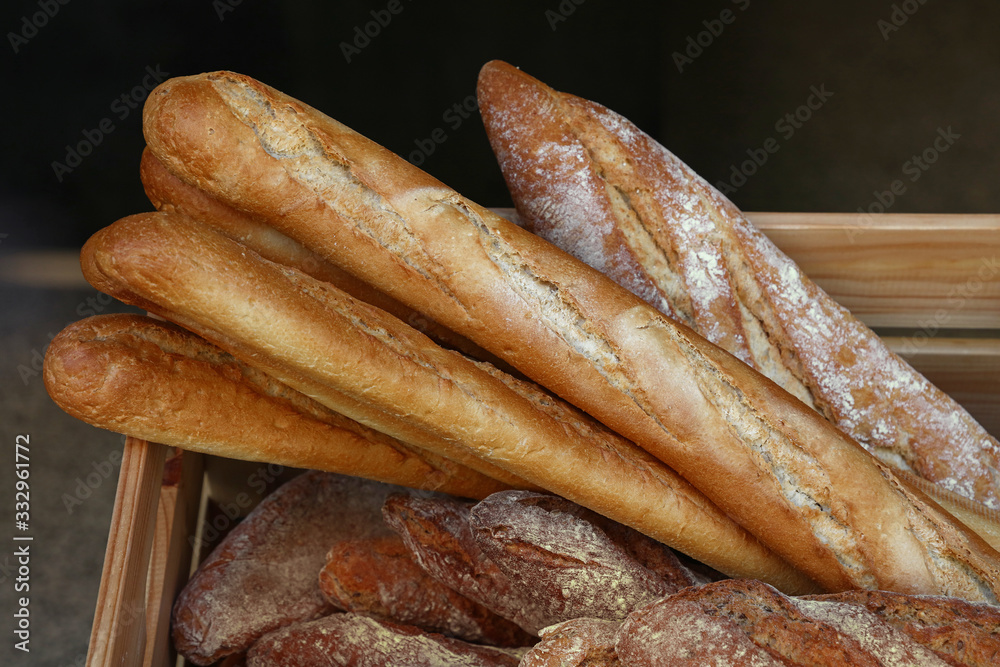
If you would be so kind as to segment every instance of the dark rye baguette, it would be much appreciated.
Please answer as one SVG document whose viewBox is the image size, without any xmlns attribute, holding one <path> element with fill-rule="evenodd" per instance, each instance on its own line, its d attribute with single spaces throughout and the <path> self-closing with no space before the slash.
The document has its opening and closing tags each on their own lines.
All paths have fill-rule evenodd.
<svg viewBox="0 0 1000 667">
<path fill-rule="evenodd" d="M 140 175 L 147 197 L 157 210 L 184 214 L 208 225 L 248 247 L 266 259 L 297 269 L 319 280 L 330 283 L 359 300 L 373 305 L 395 316 L 445 347 L 455 349 L 473 358 L 483 360 L 507 370 L 511 370 L 504 362 L 475 344 L 377 290 L 309 250 L 259 219 L 225 204 L 196 188 L 186 184 L 170 173 L 146 147 L 143 151 L 140 163 Z"/>
<path fill-rule="evenodd" d="M 809 407 L 765 377 L 684 326 L 673 321 L 596 270 L 467 199 L 399 157 L 317 111 L 248 77 L 222 72 L 164 81 L 146 100 L 143 131 L 151 151 L 179 178 L 234 206 L 251 211 L 317 253 L 508 361 L 525 375 L 574 404 L 667 463 L 749 531 L 829 591 L 876 587 L 912 593 L 942 593 L 995 602 L 1000 587 L 1000 555 L 919 492 L 903 487 L 888 468 Z M 647 525 L 621 521 L 657 538 Z M 716 566 L 732 576 L 732 567 Z"/>
<path fill-rule="evenodd" d="M 479 100 L 486 130 L 525 226 L 608 275 L 668 315 L 684 323 L 754 367 L 816 409 L 884 461 L 993 508 L 1000 509 L 1000 445 L 968 412 L 894 353 L 873 332 L 814 283 L 723 195 L 655 140 L 626 119 L 599 104 L 555 90 L 506 63 L 495 61 L 484 66 L 479 76 Z"/>
<path fill-rule="evenodd" d="M 352 477 L 309 471 L 286 483 L 265 498 L 243 521 L 236 526 L 200 565 L 174 603 L 172 615 L 172 637 L 176 650 L 196 665 L 210 665 L 228 655 L 243 653 L 262 635 L 294 622 L 311 620 L 336 610 L 321 593 L 317 577 L 330 547 L 342 539 L 392 534 L 379 516 L 386 495 L 403 492 L 403 488 Z"/>
<path fill-rule="evenodd" d="M 200 337 L 173 324 L 140 315 L 116 314 L 94 316 L 69 325 L 52 340 L 46 352 L 43 376 L 48 393 L 64 411 L 92 425 L 151 441 L 214 455 L 359 476 L 380 481 L 478 499 L 507 487 L 494 479 L 425 450 L 405 444 L 335 412 L 264 373 L 241 362 Z"/>
<path fill-rule="evenodd" d="M 359 538 L 342 541 L 333 547 L 327 555 L 325 564 L 319 575 L 319 585 L 322 592 L 337 608 L 406 625 L 472 642 L 496 646 L 519 647 L 530 645 L 533 639 L 518 626 L 439 582 L 418 565 L 401 537 L 395 533 L 377 538 Z"/>
<path fill-rule="evenodd" d="M 203 336 L 236 357 L 336 411 L 412 445 L 428 449 L 515 487 L 549 490 L 670 544 L 718 570 L 765 577 L 794 590 L 814 593 L 815 586 L 734 523 L 682 478 L 644 451 L 536 387 L 440 347 L 399 320 L 301 272 L 268 261 L 220 233 L 179 214 L 151 213 L 126 217 L 91 237 L 80 254 L 85 277 L 98 289 L 171 320 Z"/>
</svg>

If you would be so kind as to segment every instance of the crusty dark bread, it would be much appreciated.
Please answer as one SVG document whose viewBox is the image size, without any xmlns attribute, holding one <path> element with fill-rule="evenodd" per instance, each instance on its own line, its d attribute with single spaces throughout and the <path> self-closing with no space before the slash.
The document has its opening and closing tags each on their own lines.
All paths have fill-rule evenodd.
<svg viewBox="0 0 1000 667">
<path fill-rule="evenodd" d="M 671 544 L 717 569 L 762 575 L 806 593 L 813 585 L 767 550 L 678 475 L 644 451 L 536 387 L 444 349 L 395 318 L 299 271 L 272 263 L 208 227 L 178 214 L 150 213 L 127 217 L 94 235 L 81 252 L 84 274 L 96 288 L 190 328 L 248 364 L 268 373 L 324 405 L 412 445 L 428 449 L 516 488 L 545 488 Z"/>
<path fill-rule="evenodd" d="M 540 631 L 540 640 L 523 656 L 519 667 L 618 667 L 622 664 L 618 659 L 615 649 L 615 642 L 621 622 L 584 618 L 578 618 L 550 626 Z"/>
<path fill-rule="evenodd" d="M 945 660 L 971 667 L 985 667 L 998 664 L 1000 660 L 1000 607 L 937 596 L 911 596 L 883 591 L 848 591 L 841 593 L 806 597 L 807 599 L 861 606 L 918 643 L 934 651 Z"/>
<path fill-rule="evenodd" d="M 918 492 L 902 487 L 888 468 L 802 402 L 731 355 L 667 317 L 592 268 L 463 197 L 399 157 L 300 102 L 244 76 L 223 72 L 166 81 L 147 98 L 143 129 L 149 147 L 174 175 L 232 205 L 253 212 L 307 247 L 501 357 L 535 381 L 598 418 L 671 466 L 738 522 L 828 590 L 879 588 L 908 592 L 941 593 L 995 601 L 1000 590 L 1000 555 Z M 622 521 L 659 538 L 646 524 Z"/>
<path fill-rule="evenodd" d="M 508 64 L 496 61 L 484 65 L 479 78 L 479 102 L 486 129 L 522 220 L 532 230 L 605 273 L 665 313 L 678 319 L 757 369 L 819 411 L 884 461 L 995 509 L 1000 507 L 1000 444 L 959 405 L 886 347 L 879 337 L 810 280 L 725 197 L 649 135 L 600 104 L 557 91 Z"/>
<path fill-rule="evenodd" d="M 817 602 L 786 597 L 767 585 L 751 580 L 728 580 L 682 591 L 634 612 L 621 626 L 615 643 L 617 656 L 625 664 L 640 667 L 659 665 L 808 665 L 821 666 L 946 665 L 939 656 L 866 610 L 846 604 Z"/>
<path fill-rule="evenodd" d="M 314 621 L 291 625 L 264 636 L 247 653 L 247 667 L 375 667 L 394 665 L 410 667 L 517 667 L 521 652 L 478 645 L 420 630 L 416 627 L 399 624 L 350 613 L 337 613 Z"/>
<path fill-rule="evenodd" d="M 515 623 L 533 636 L 550 622 L 549 617 L 530 595 L 525 594 L 523 587 L 483 554 L 472 532 L 469 520 L 472 503 L 447 498 L 422 498 L 418 496 L 397 494 L 388 497 L 383 507 L 383 516 L 386 524 L 401 537 L 417 563 L 436 580 Z"/>
<path fill-rule="evenodd" d="M 440 633 L 467 641 L 496 646 L 520 647 L 532 644 L 532 637 L 516 625 L 439 582 L 417 564 L 400 536 L 394 533 L 376 538 L 359 538 L 341 541 L 332 548 L 319 575 L 320 590 L 337 608 L 420 628 L 426 631 Z"/>
<path fill-rule="evenodd" d="M 197 665 L 209 665 L 230 654 L 242 653 L 263 634 L 297 621 L 310 620 L 333 611 L 333 607 L 321 593 L 317 577 L 330 547 L 341 539 L 366 535 L 386 535 L 390 531 L 380 519 L 381 506 L 387 494 L 403 492 L 402 488 L 345 476 L 311 471 L 302 474 L 270 494 L 228 534 L 221 544 L 205 559 L 175 601 L 172 617 L 172 636 L 176 650 Z"/>
<path fill-rule="evenodd" d="M 607 620 L 621 620 L 634 609 L 686 587 L 704 582 L 683 566 L 669 548 L 629 528 L 608 520 L 560 497 L 524 491 L 494 493 L 471 508 L 469 522 L 476 543 L 485 556 L 518 585 L 521 594 L 532 601 L 532 605 L 543 611 L 546 625 L 582 617 Z"/>
<path fill-rule="evenodd" d="M 412 447 L 336 413 L 296 390 L 243 363 L 198 336 L 172 324 L 141 315 L 115 314 L 94 316 L 69 325 L 52 340 L 46 352 L 43 377 L 49 395 L 66 412 L 93 425 L 147 440 L 219 456 L 355 475 L 399 485 L 439 491 L 464 497 L 481 498 L 506 487 L 496 480 L 420 448 Z"/>
</svg>

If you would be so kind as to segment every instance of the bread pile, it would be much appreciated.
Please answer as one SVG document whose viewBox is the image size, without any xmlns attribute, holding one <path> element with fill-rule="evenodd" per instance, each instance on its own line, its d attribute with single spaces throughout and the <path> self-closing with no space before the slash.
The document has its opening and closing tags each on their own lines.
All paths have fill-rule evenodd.
<svg viewBox="0 0 1000 667">
<path fill-rule="evenodd" d="M 246 76 L 223 72 L 171 79 L 154 90 L 145 105 L 142 180 L 157 211 L 127 217 L 92 236 L 80 254 L 85 276 L 96 288 L 171 322 L 135 316 L 94 317 L 69 327 L 50 344 L 45 367 L 46 388 L 63 409 L 93 424 L 142 438 L 218 455 L 297 466 L 478 500 L 506 491 L 547 492 L 654 539 L 729 577 L 756 580 L 787 595 L 864 590 L 953 597 L 996 605 L 1000 589 L 1000 556 L 982 536 L 921 491 L 923 481 L 991 509 L 998 503 L 997 442 L 811 282 L 723 197 L 649 137 L 606 108 L 555 91 L 504 63 L 489 63 L 480 74 L 480 104 L 488 133 L 522 218 L 539 236 L 479 206 L 380 146 L 303 103 Z"/>
</svg>

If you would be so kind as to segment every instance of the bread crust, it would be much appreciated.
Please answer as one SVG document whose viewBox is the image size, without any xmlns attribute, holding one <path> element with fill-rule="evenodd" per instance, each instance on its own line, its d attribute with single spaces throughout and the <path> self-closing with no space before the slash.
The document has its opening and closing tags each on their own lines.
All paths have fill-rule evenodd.
<svg viewBox="0 0 1000 667">
<path fill-rule="evenodd" d="M 323 593 L 337 608 L 420 628 L 425 631 L 445 634 L 465 641 L 503 647 L 521 647 L 533 644 L 531 636 L 513 623 L 462 595 L 432 577 L 416 563 L 401 537 L 395 533 L 389 536 L 345 540 L 334 546 L 327 555 L 325 564 L 319 575 L 319 585 Z"/>
<path fill-rule="evenodd" d="M 48 394 L 66 412 L 95 426 L 151 441 L 214 455 L 354 475 L 409 487 L 439 491 L 464 497 L 481 498 L 508 487 L 494 479 L 420 448 L 413 447 L 336 413 L 296 390 L 239 361 L 216 346 L 175 325 L 139 314 L 97 315 L 71 324 L 53 339 L 46 352 L 43 375 Z"/>
<path fill-rule="evenodd" d="M 81 253 L 85 276 L 99 289 L 182 324 L 245 361 L 335 410 L 415 446 L 425 447 L 514 487 L 547 489 L 654 536 L 719 569 L 763 575 L 805 591 L 814 586 L 736 525 L 679 476 L 646 452 L 537 388 L 441 348 L 393 317 L 292 269 L 275 265 L 199 223 L 172 213 L 132 215 L 93 236 Z"/>
<path fill-rule="evenodd" d="M 203 560 L 174 603 L 172 614 L 172 636 L 176 650 L 197 665 L 209 665 L 226 656 L 244 652 L 262 635 L 294 622 L 312 620 L 335 610 L 320 592 L 317 576 L 329 548 L 340 540 L 359 536 L 392 534 L 380 518 L 381 504 L 387 495 L 404 489 L 356 478 L 308 470 L 270 494 Z"/>
<path fill-rule="evenodd" d="M 1000 445 L 962 407 L 887 348 L 878 336 L 825 293 L 746 219 L 733 204 L 674 155 L 626 119 L 599 104 L 555 90 L 506 63 L 495 61 L 484 66 L 479 77 L 479 100 L 485 126 L 522 220 L 534 231 L 608 275 L 664 313 L 678 319 L 755 368 L 816 409 L 884 461 L 993 508 L 1000 508 Z"/>
<path fill-rule="evenodd" d="M 399 157 L 301 103 L 247 77 L 225 72 L 164 82 L 147 100 L 143 127 L 149 147 L 174 174 L 224 200 L 255 211 L 302 244 L 507 360 L 523 373 L 637 443 L 685 477 L 757 537 L 828 590 L 871 587 L 995 600 L 1000 587 L 1000 556 L 967 529 L 934 508 L 930 500 L 901 489 L 888 469 L 807 406 L 752 369 L 573 257 L 464 198 Z M 268 188 L 246 188 L 257 181 Z"/>
<path fill-rule="evenodd" d="M 331 284 L 357 299 L 375 306 L 391 314 L 429 337 L 442 346 L 460 351 L 467 356 L 487 362 L 509 372 L 513 370 L 506 363 L 466 338 L 462 337 L 353 276 L 270 226 L 265 221 L 227 205 L 194 187 L 187 185 L 168 171 L 149 149 L 144 148 L 140 164 L 140 176 L 147 196 L 157 210 L 180 213 L 210 226 L 246 246 L 268 260 L 297 269 L 317 279 Z"/>
<path fill-rule="evenodd" d="M 348 613 L 330 615 L 314 621 L 290 625 L 263 637 L 247 653 L 247 667 L 311 667 L 319 664 L 340 667 L 383 667 L 387 665 L 405 665 L 409 667 L 437 667 L 444 665 L 459 667 L 518 667 L 520 652 L 478 645 L 434 633 L 427 633 L 415 627 L 376 619 L 356 614 Z"/>
</svg>

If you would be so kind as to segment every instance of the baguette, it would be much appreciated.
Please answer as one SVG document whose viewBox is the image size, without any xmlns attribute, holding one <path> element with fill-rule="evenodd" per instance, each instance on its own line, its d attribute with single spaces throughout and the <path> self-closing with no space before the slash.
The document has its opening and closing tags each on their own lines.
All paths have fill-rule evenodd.
<svg viewBox="0 0 1000 667">
<path fill-rule="evenodd" d="M 151 150 L 173 174 L 228 203 L 253 212 L 305 246 L 503 358 L 528 377 L 586 411 L 668 464 L 763 542 L 830 591 L 859 588 L 947 594 L 995 602 L 1000 591 L 1000 554 L 919 492 L 902 486 L 890 470 L 812 409 L 733 356 L 666 316 L 589 266 L 465 198 L 392 153 L 311 108 L 246 76 L 223 72 L 166 81 L 150 94 L 144 109 L 144 134 Z M 656 537 L 647 527 L 623 521 Z M 249 185 L 266 182 L 264 191 Z"/>
<path fill-rule="evenodd" d="M 533 386 L 440 347 L 396 319 L 298 271 L 269 262 L 234 241 L 187 217 L 166 213 L 150 213 L 127 217 L 91 237 L 80 254 L 85 275 L 96 288 L 188 327 L 245 362 L 333 409 L 411 445 L 424 447 L 514 487 L 549 490 L 665 542 L 720 571 L 761 577 L 792 590 L 810 592 L 816 585 L 765 548 L 680 477 L 644 451 Z"/>
<path fill-rule="evenodd" d="M 467 339 L 458 335 L 349 274 L 260 220 L 223 203 L 194 187 L 187 185 L 171 174 L 146 147 L 140 162 L 140 176 L 147 196 L 157 210 L 179 213 L 200 221 L 246 246 L 268 260 L 297 269 L 317 279 L 331 284 L 355 298 L 375 306 L 397 317 L 444 347 L 461 351 L 465 355 L 488 362 L 507 371 L 513 370 L 504 362 Z"/>
<path fill-rule="evenodd" d="M 681 321 L 752 366 L 813 407 L 886 463 L 995 509 L 1000 509 L 1000 445 L 968 412 L 889 349 L 878 336 L 808 278 L 724 196 L 661 145 L 624 118 L 596 103 L 558 91 L 498 60 L 482 67 L 478 89 L 484 124 L 520 216 L 528 228 L 600 270 L 665 313 Z"/>
<path fill-rule="evenodd" d="M 360 476 L 384 482 L 478 499 L 508 487 L 495 479 L 420 448 L 412 447 L 332 411 L 307 396 L 241 362 L 196 335 L 171 324 L 140 315 L 116 314 L 94 316 L 69 325 L 52 340 L 46 352 L 43 375 L 47 392 L 64 411 L 94 426 L 155 442 L 214 455 Z"/>
</svg>

